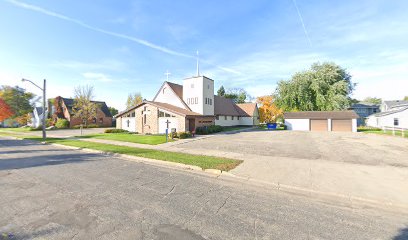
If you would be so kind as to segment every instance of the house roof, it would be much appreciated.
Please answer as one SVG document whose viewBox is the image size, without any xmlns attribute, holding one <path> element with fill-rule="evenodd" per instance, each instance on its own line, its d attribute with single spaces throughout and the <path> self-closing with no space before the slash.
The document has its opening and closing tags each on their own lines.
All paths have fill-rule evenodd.
<svg viewBox="0 0 408 240">
<path fill-rule="evenodd" d="M 105 102 L 101 101 L 91 101 L 91 102 L 96 104 L 100 107 L 101 111 L 105 114 L 106 117 L 112 117 L 112 116 Z M 61 97 L 61 98 L 65 105 L 68 109 L 69 113 L 72 114 L 72 108 L 74 104 L 74 99 L 69 98 L 65 98 Z"/>
<path fill-rule="evenodd" d="M 379 117 L 395 113 L 401 112 L 407 110 L 408 110 L 408 106 L 406 107 L 404 107 L 393 110 L 382 112 L 376 113 L 369 116 L 369 117 L 372 116 Z"/>
<path fill-rule="evenodd" d="M 379 108 L 379 105 L 377 104 L 366 102 L 360 102 L 358 103 L 352 104 L 350 108 L 350 109 L 359 108 Z"/>
<path fill-rule="evenodd" d="M 160 108 L 174 113 L 179 115 L 186 116 L 201 116 L 201 114 L 195 112 L 182 108 L 166 103 L 158 102 L 147 101 L 144 103 L 147 103 L 155 106 Z"/>
<path fill-rule="evenodd" d="M 145 104 L 149 104 L 168 111 L 182 116 L 202 116 L 201 114 L 182 108 L 166 103 L 150 101 L 144 101 L 144 102 L 125 110 L 115 115 L 115 117 L 119 117 L 141 106 Z"/>
<path fill-rule="evenodd" d="M 175 83 L 169 82 L 166 83 L 170 86 L 168 87 L 171 87 L 175 94 L 182 100 L 183 98 L 183 86 Z"/>
<path fill-rule="evenodd" d="M 390 108 L 391 108 L 395 107 L 399 105 L 403 105 L 408 104 L 408 101 L 400 100 L 395 100 L 391 101 L 384 101 L 384 104 L 388 106 Z"/>
<path fill-rule="evenodd" d="M 43 112 L 43 108 L 41 107 L 35 107 L 35 109 L 38 115 L 41 115 Z"/>
<path fill-rule="evenodd" d="M 215 95 L 214 98 L 214 113 L 215 115 L 230 116 L 239 116 L 241 115 L 239 111 L 238 111 L 235 103 L 230 99 Z"/>
<path fill-rule="evenodd" d="M 284 113 L 284 118 L 287 119 L 356 119 L 360 117 L 352 110 L 348 110 L 346 111 L 310 111 L 292 112 L 288 112 Z"/>
<path fill-rule="evenodd" d="M 257 108 L 257 104 L 255 103 L 242 103 L 240 104 L 236 104 L 238 111 L 240 112 L 241 116 L 245 116 L 245 115 L 249 116 L 253 116 L 255 111 Z"/>
</svg>

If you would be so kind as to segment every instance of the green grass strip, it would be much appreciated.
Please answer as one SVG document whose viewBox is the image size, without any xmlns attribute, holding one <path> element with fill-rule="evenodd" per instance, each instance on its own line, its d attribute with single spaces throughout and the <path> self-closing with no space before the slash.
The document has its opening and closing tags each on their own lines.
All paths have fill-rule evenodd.
<svg viewBox="0 0 408 240">
<path fill-rule="evenodd" d="M 235 168 L 244 161 L 239 160 L 217 157 L 201 155 L 197 155 L 182 153 L 164 151 L 149 149 L 137 148 L 107 144 L 81 141 L 72 139 L 54 138 L 47 138 L 47 143 L 55 143 L 70 146 L 107 152 L 123 154 L 140 157 L 173 162 L 197 166 L 203 169 L 218 169 L 224 171 L 228 171 Z M 19 135 L 13 135 L 16 137 L 28 140 L 42 141 L 42 138 L 38 137 L 30 137 Z"/>
<path fill-rule="evenodd" d="M 92 138 L 110 140 L 127 142 L 143 144 L 155 145 L 162 144 L 166 142 L 166 136 L 164 135 L 141 135 L 125 133 L 107 133 L 103 134 L 95 134 L 83 136 L 80 136 L 80 138 Z M 171 141 L 171 139 L 168 140 Z"/>
</svg>

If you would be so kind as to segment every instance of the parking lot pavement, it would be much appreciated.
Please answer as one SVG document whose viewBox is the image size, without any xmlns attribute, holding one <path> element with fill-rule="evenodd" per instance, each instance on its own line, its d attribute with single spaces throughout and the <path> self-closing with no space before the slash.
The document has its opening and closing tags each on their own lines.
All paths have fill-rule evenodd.
<svg viewBox="0 0 408 240">
<path fill-rule="evenodd" d="M 408 230 L 408 216 L 402 213 L 386 211 L 375 208 L 350 204 L 340 205 L 320 201 L 300 195 L 288 194 L 268 188 L 249 185 L 245 182 L 150 165 L 102 155 L 94 154 L 26 141 L 0 139 L 0 236 L 10 239 L 198 239 L 358 239 L 404 239 Z"/>
<path fill-rule="evenodd" d="M 192 153 L 202 153 L 241 159 L 245 161 L 231 172 L 239 176 L 267 182 L 276 185 L 285 185 L 292 187 L 340 196 L 347 198 L 358 198 L 382 203 L 408 206 L 408 140 L 396 137 L 355 133 L 325 132 L 270 131 L 269 131 L 253 131 L 234 134 L 219 135 L 209 138 L 182 144 L 176 146 L 179 150 Z"/>
</svg>

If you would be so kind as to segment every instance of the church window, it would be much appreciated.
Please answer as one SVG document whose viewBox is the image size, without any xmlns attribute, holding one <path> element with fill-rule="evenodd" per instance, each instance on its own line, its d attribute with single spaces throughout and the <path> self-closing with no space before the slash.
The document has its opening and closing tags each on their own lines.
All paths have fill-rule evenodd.
<svg viewBox="0 0 408 240">
<path fill-rule="evenodd" d="M 195 97 L 195 104 L 198 104 L 198 97 Z"/>
<path fill-rule="evenodd" d="M 135 112 L 132 112 L 131 117 L 135 117 Z"/>
<path fill-rule="evenodd" d="M 228 116 L 225 116 L 225 120 L 228 120 L 227 117 Z"/>
<path fill-rule="evenodd" d="M 210 103 L 211 106 L 212 104 L 212 99 L 209 99 Z"/>
<path fill-rule="evenodd" d="M 144 116 L 144 120 L 143 118 L 144 124 L 146 124 L 147 118 L 145 114 Z"/>
<path fill-rule="evenodd" d="M 208 98 L 205 98 L 205 104 L 208 104 Z"/>
<path fill-rule="evenodd" d="M 160 111 L 159 112 L 159 117 L 164 117 L 164 112 Z"/>
<path fill-rule="evenodd" d="M 231 116 L 231 120 L 234 120 L 234 116 Z"/>
<path fill-rule="evenodd" d="M 127 120 L 126 123 L 127 123 L 127 127 L 131 126 L 130 125 L 130 120 Z"/>
<path fill-rule="evenodd" d="M 207 88 L 210 89 L 210 87 L 211 86 L 207 85 Z"/>
<path fill-rule="evenodd" d="M 162 89 L 164 90 L 162 92 L 164 95 L 166 88 L 166 87 Z"/>
</svg>

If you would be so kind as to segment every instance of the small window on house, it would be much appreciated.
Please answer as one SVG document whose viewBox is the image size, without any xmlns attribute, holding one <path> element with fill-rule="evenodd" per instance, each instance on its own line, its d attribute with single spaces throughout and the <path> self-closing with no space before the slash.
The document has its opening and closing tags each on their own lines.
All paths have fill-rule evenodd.
<svg viewBox="0 0 408 240">
<path fill-rule="evenodd" d="M 131 117 L 135 117 L 135 112 L 132 112 Z"/>
<path fill-rule="evenodd" d="M 219 120 L 219 115 L 216 115 L 216 120 Z"/>
<path fill-rule="evenodd" d="M 234 116 L 231 116 L 231 120 L 234 120 Z"/>
<path fill-rule="evenodd" d="M 127 123 L 127 127 L 130 127 L 130 120 L 127 120 L 126 123 Z"/>
<path fill-rule="evenodd" d="M 171 115 L 167 113 L 165 113 L 165 117 L 171 117 Z"/>
<path fill-rule="evenodd" d="M 208 104 L 208 98 L 205 98 L 205 104 Z"/>
<path fill-rule="evenodd" d="M 226 121 L 227 119 L 228 121 L 227 116 L 224 117 Z"/>
<path fill-rule="evenodd" d="M 146 116 L 145 114 L 144 116 L 144 120 L 143 118 L 144 124 L 146 124 L 146 119 L 147 121 Z"/>
<path fill-rule="evenodd" d="M 144 110 L 145 111 L 147 111 L 147 107 L 145 105 Z"/>
<path fill-rule="evenodd" d="M 399 119 L 398 118 L 394 118 L 394 126 L 399 126 Z"/>
<path fill-rule="evenodd" d="M 198 97 L 196 97 L 195 100 L 195 104 L 198 104 Z"/>
<path fill-rule="evenodd" d="M 240 120 L 240 117 L 238 115 L 237 120 Z"/>
<path fill-rule="evenodd" d="M 96 123 L 97 121 L 97 119 L 95 118 L 93 118 L 93 123 Z"/>
<path fill-rule="evenodd" d="M 207 85 L 207 89 L 210 89 L 210 85 Z"/>
<path fill-rule="evenodd" d="M 159 112 L 159 117 L 164 117 L 164 112 L 160 111 Z"/>
</svg>

